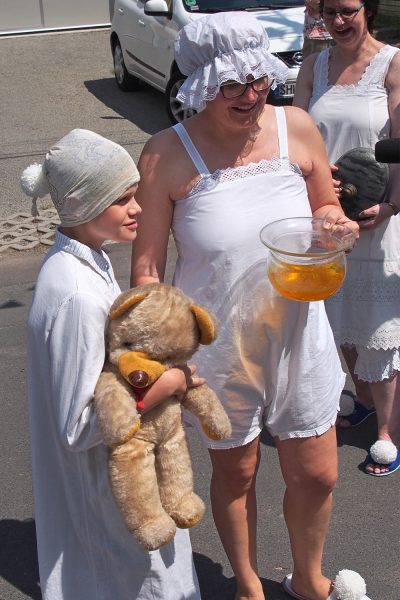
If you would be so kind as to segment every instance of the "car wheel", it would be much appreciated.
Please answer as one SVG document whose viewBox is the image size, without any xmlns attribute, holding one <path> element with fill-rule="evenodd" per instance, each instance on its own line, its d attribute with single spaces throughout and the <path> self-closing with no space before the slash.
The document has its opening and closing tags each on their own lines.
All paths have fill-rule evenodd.
<svg viewBox="0 0 400 600">
<path fill-rule="evenodd" d="M 113 45 L 113 55 L 114 69 L 115 79 L 118 86 L 122 91 L 134 91 L 138 89 L 140 85 L 140 80 L 136 77 L 131 75 L 127 70 L 124 62 L 122 49 L 118 40 Z"/>
<path fill-rule="evenodd" d="M 172 76 L 168 83 L 165 94 L 166 96 L 166 105 L 168 116 L 172 124 L 175 124 L 196 114 L 196 111 L 192 109 L 184 109 L 181 102 L 176 98 L 178 91 L 186 77 L 179 72 L 175 72 Z"/>
</svg>

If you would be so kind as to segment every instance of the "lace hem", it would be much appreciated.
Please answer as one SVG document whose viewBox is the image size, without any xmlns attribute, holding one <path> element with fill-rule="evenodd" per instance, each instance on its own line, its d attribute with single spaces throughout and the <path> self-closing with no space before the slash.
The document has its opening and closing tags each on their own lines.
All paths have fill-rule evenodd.
<svg viewBox="0 0 400 600">
<path fill-rule="evenodd" d="M 361 380 L 371 382 L 381 381 L 392 377 L 396 371 L 400 371 L 400 354 L 398 348 L 392 349 L 385 351 L 368 351 L 368 349 L 358 348 L 359 354 L 355 366 L 354 372 Z"/>
<path fill-rule="evenodd" d="M 225 169 L 218 169 L 212 173 L 203 175 L 195 184 L 191 191 L 182 199 L 177 201 L 180 202 L 194 195 L 213 188 L 218 184 L 270 172 L 275 172 L 282 171 L 294 173 L 303 177 L 302 171 L 296 163 L 292 163 L 286 158 L 274 157 L 270 159 L 263 159 L 256 163 L 252 162 L 246 165 L 235 167 L 229 167 Z"/>
<path fill-rule="evenodd" d="M 334 332 L 335 342 L 341 346 L 364 346 L 367 350 L 384 351 L 389 351 L 400 347 L 400 330 L 394 334 L 393 329 L 389 330 L 381 330 L 369 338 L 363 330 L 349 327 L 339 332 Z"/>
</svg>

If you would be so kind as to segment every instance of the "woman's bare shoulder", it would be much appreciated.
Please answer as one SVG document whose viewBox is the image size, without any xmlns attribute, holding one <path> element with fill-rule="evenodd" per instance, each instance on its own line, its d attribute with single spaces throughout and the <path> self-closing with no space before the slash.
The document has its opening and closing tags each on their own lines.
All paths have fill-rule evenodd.
<svg viewBox="0 0 400 600">
<path fill-rule="evenodd" d="M 308 113 L 300 107 L 287 106 L 285 110 L 287 125 L 290 152 L 292 161 L 298 163 L 305 175 L 310 171 L 310 166 L 314 159 L 315 154 L 322 155 L 324 151 L 323 141 L 317 127 Z"/>
<path fill-rule="evenodd" d="M 161 153 L 172 146 L 178 145 L 178 139 L 177 135 L 172 127 L 170 127 L 156 133 L 149 138 L 145 144 L 143 149 L 143 153 L 155 153 L 153 152 Z"/>
<path fill-rule="evenodd" d="M 295 106 L 284 106 L 285 113 L 288 129 L 294 129 L 300 132 L 305 132 L 315 128 L 314 122 L 308 113 L 303 109 L 299 107 Z"/>
</svg>

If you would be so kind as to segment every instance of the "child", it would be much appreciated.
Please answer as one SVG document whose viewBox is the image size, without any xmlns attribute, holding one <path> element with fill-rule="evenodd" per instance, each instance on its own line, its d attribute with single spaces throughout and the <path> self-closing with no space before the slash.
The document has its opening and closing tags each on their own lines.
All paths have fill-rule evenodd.
<svg viewBox="0 0 400 600">
<path fill-rule="evenodd" d="M 105 240 L 133 241 L 137 234 L 137 218 L 141 210 L 135 199 L 139 175 L 133 160 L 122 147 L 90 131 L 75 128 L 47 152 L 43 165 L 33 165 L 24 171 L 21 181 L 24 191 L 35 198 L 50 193 L 61 220 L 54 247 L 49 251 L 40 270 L 28 321 L 28 392 L 38 553 L 43 600 L 200 600 L 200 595 L 187 531 L 178 530 L 174 541 L 158 551 L 147 552 L 138 547 L 124 525 L 110 491 L 107 472 L 107 449 L 103 444 L 92 402 L 92 394 L 103 365 L 105 352 L 104 333 L 109 307 L 120 291 L 108 258 L 101 248 Z M 205 381 L 194 376 L 195 366 L 169 370 L 151 388 L 145 398 L 145 412 L 171 394 L 183 395 L 188 387 Z"/>
</svg>

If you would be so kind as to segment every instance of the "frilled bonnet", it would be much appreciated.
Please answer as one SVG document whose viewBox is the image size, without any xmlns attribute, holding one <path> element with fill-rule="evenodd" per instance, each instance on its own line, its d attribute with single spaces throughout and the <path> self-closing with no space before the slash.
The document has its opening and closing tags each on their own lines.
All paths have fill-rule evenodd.
<svg viewBox="0 0 400 600">
<path fill-rule="evenodd" d="M 249 13 L 236 11 L 211 14 L 193 21 L 180 30 L 175 40 L 174 47 L 176 61 L 180 70 L 187 78 L 180 88 L 177 97 L 183 104 L 185 108 L 191 108 L 199 111 L 205 107 L 206 102 L 214 99 L 219 91 L 221 84 L 227 81 L 234 81 L 245 83 L 249 74 L 256 79 L 266 75 L 273 81 L 272 89 L 287 79 L 289 71 L 285 64 L 269 51 L 269 38 L 261 22 Z"/>
</svg>

